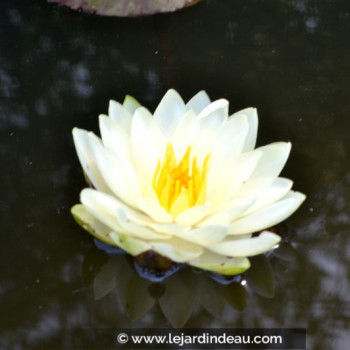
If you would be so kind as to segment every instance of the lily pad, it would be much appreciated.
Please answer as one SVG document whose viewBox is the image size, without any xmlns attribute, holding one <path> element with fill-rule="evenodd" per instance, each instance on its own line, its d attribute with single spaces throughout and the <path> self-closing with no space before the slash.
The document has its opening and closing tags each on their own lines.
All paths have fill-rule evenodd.
<svg viewBox="0 0 350 350">
<path fill-rule="evenodd" d="M 69 7 L 75 10 L 81 10 L 98 14 L 99 15 L 110 16 L 131 17 L 151 15 L 164 12 L 172 12 L 185 7 L 193 5 L 201 0 L 47 0 L 50 2 L 55 2 Z"/>
</svg>

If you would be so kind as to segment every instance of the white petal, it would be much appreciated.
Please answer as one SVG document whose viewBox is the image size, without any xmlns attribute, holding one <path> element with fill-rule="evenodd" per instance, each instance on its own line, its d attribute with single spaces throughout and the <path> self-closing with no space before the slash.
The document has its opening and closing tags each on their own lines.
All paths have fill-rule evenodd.
<svg viewBox="0 0 350 350">
<path fill-rule="evenodd" d="M 234 275 L 242 273 L 247 270 L 250 266 L 250 261 L 246 258 L 236 258 L 223 256 L 207 250 L 205 250 L 202 255 L 198 258 L 194 260 L 188 262 L 188 264 L 202 269 L 216 272 L 223 275 Z"/>
<path fill-rule="evenodd" d="M 244 143 L 243 150 L 245 152 L 253 150 L 255 146 L 257 137 L 258 125 L 258 121 L 257 110 L 251 107 L 237 112 L 230 117 L 234 117 L 238 116 L 243 115 L 247 117 L 248 124 L 249 126 L 249 130 Z"/>
<path fill-rule="evenodd" d="M 260 177 L 258 178 L 250 180 L 248 180 L 241 186 L 239 190 L 236 194 L 240 197 L 246 196 L 250 196 L 255 194 L 258 193 L 265 188 L 269 187 L 274 182 L 276 178 L 272 177 Z"/>
<path fill-rule="evenodd" d="M 184 233 L 189 231 L 191 227 L 185 226 L 184 226 L 173 223 L 164 224 L 153 222 L 146 225 L 149 227 L 156 231 L 156 232 L 163 233 L 166 235 L 176 236 L 181 237 Z"/>
<path fill-rule="evenodd" d="M 130 143 L 130 138 L 126 131 L 124 130 L 122 126 L 117 124 L 109 117 L 104 115 L 99 115 L 99 124 L 100 128 L 101 136 L 104 146 L 109 148 L 120 157 L 132 163 L 133 161 L 131 154 Z"/>
<path fill-rule="evenodd" d="M 302 193 L 290 191 L 288 194 L 278 201 L 264 207 L 233 222 L 230 228 L 229 234 L 241 234 L 257 232 L 264 229 L 271 227 L 279 223 L 284 220 L 292 214 L 299 207 L 306 197 Z"/>
<path fill-rule="evenodd" d="M 175 237 L 169 240 L 156 242 L 155 240 L 151 242 L 152 249 L 161 255 L 166 257 L 175 262 L 186 262 L 195 259 L 201 255 L 204 249 L 198 245 L 183 240 Z"/>
<path fill-rule="evenodd" d="M 123 106 L 119 103 L 115 101 L 111 100 L 109 104 L 108 114 L 111 119 L 118 125 L 122 128 L 124 129 L 127 134 L 130 134 L 130 131 L 132 119 L 132 115 L 128 110 L 128 109 Z"/>
<path fill-rule="evenodd" d="M 263 231 L 259 236 L 251 238 L 245 239 L 241 239 L 233 240 L 228 238 L 223 241 L 219 243 L 214 244 L 208 247 L 210 250 L 222 255 L 236 257 L 241 257 L 252 256 L 260 254 L 270 249 L 276 245 L 280 241 L 280 237 L 273 233 L 267 231 Z"/>
<path fill-rule="evenodd" d="M 269 186 L 265 186 L 259 189 L 254 186 L 250 189 L 249 185 L 249 181 L 245 184 L 242 187 L 236 194 L 237 197 L 244 197 L 255 196 L 256 200 L 253 206 L 252 206 L 243 214 L 245 215 L 253 212 L 260 208 L 277 201 L 283 197 L 289 192 L 292 187 L 293 182 L 288 179 L 279 177 L 274 179 Z M 256 179 L 260 180 L 261 178 Z"/>
<path fill-rule="evenodd" d="M 91 214 L 93 214 L 96 218 L 116 232 L 123 232 L 133 236 L 147 240 L 156 239 L 165 239 L 170 237 L 168 235 L 157 233 L 153 230 L 146 227 L 144 222 L 148 222 L 148 219 L 140 213 L 126 206 L 121 202 L 111 196 L 102 193 L 91 189 L 84 189 L 81 193 L 80 197 L 81 201 Z"/>
<path fill-rule="evenodd" d="M 163 234 L 165 233 L 156 232 L 150 228 L 146 227 L 144 224 L 140 224 L 134 221 L 130 218 L 128 217 L 126 212 L 120 209 L 119 209 L 116 214 L 117 214 L 117 219 L 124 232 L 128 233 L 133 236 L 135 236 L 139 238 L 147 240 L 156 239 L 168 239 L 171 237 L 168 235 Z"/>
<path fill-rule="evenodd" d="M 200 127 L 204 129 L 210 129 L 215 130 L 227 120 L 228 116 L 228 110 L 229 102 L 223 98 L 219 100 L 215 101 L 202 110 L 202 112 L 198 115 L 198 119 L 200 123 Z"/>
<path fill-rule="evenodd" d="M 189 110 L 183 117 L 180 121 L 171 138 L 170 141 L 173 145 L 175 155 L 178 160 L 182 158 L 186 151 L 189 145 L 191 145 L 199 131 L 199 123 L 197 119 L 197 116 L 193 110 Z"/>
<path fill-rule="evenodd" d="M 230 223 L 245 212 L 252 206 L 255 201 L 255 199 L 251 197 L 241 198 L 237 199 L 235 198 L 229 201 L 226 206 L 217 212 L 206 218 L 202 221 L 196 224 L 201 227 L 207 225 L 224 225 Z"/>
<path fill-rule="evenodd" d="M 111 238 L 117 246 L 121 248 L 130 254 L 134 256 L 138 255 L 147 251 L 151 249 L 151 244 L 149 243 L 131 236 L 130 235 L 119 232 L 112 232 L 110 235 Z"/>
<path fill-rule="evenodd" d="M 144 212 L 152 218 L 155 222 L 160 223 L 170 223 L 173 221 L 173 217 L 160 205 L 157 199 L 141 197 L 137 200 L 138 207 Z"/>
<path fill-rule="evenodd" d="M 123 103 L 123 107 L 132 115 L 133 115 L 137 108 L 141 107 L 141 104 L 133 97 L 129 95 L 126 95 L 124 100 Z"/>
<path fill-rule="evenodd" d="M 110 231 L 114 231 L 121 232 L 122 230 L 118 222 L 115 217 L 107 213 L 104 209 L 100 204 L 98 205 L 92 200 L 90 196 L 87 196 L 85 191 L 88 189 L 86 189 L 81 192 L 80 199 L 86 210 L 94 217 L 100 222 L 102 223 L 110 229 Z"/>
<path fill-rule="evenodd" d="M 212 146 L 215 139 L 215 134 L 214 130 L 210 129 L 202 129 L 197 133 L 195 137 L 192 141 L 191 148 L 192 146 L 192 155 L 197 157 L 197 163 L 201 165 L 203 162 L 205 158 L 212 150 L 213 146 Z"/>
<path fill-rule="evenodd" d="M 135 165 L 138 175 L 140 184 L 141 184 L 143 196 L 156 198 L 154 190 L 152 186 L 153 175 L 157 165 L 158 159 L 163 158 L 165 150 L 166 143 L 162 133 L 150 112 L 146 108 L 140 107 L 135 112 L 132 125 L 131 134 L 132 153 L 133 153 Z"/>
<path fill-rule="evenodd" d="M 194 225 L 199 221 L 203 219 L 208 213 L 210 208 L 210 204 L 205 204 L 203 205 L 198 205 L 191 207 L 184 211 L 182 213 L 175 217 L 175 222 L 178 224 L 188 226 Z"/>
<path fill-rule="evenodd" d="M 208 225 L 206 226 L 192 229 L 190 231 L 179 234 L 177 234 L 180 238 L 185 240 L 191 242 L 195 243 L 204 247 L 208 246 L 208 245 L 222 241 L 228 233 L 228 225 Z"/>
<path fill-rule="evenodd" d="M 281 142 L 277 142 L 255 149 L 262 152 L 262 156 L 259 161 L 257 165 L 255 170 L 250 177 L 250 179 L 254 179 L 260 177 L 277 177 L 282 170 L 288 158 L 290 151 L 291 147 L 291 143 Z"/>
<path fill-rule="evenodd" d="M 189 227 L 180 225 L 173 223 L 162 223 L 159 221 L 155 221 L 150 217 L 139 211 L 129 207 L 124 203 L 117 199 L 116 197 L 110 196 L 92 189 L 84 189 L 81 195 L 82 199 L 90 208 L 94 208 L 97 212 L 102 210 L 111 216 L 115 218 L 117 217 L 117 212 L 121 210 L 125 212 L 125 216 L 132 221 L 140 225 L 148 228 L 155 232 L 161 234 L 153 237 L 162 238 L 165 236 L 180 235 L 190 230 Z M 121 228 L 120 221 L 116 224 Z"/>
<path fill-rule="evenodd" d="M 154 117 L 160 128 L 164 134 L 166 138 L 170 138 L 180 120 L 187 110 L 183 101 L 179 94 L 175 90 L 171 89 L 166 93 L 156 109 L 154 113 Z"/>
<path fill-rule="evenodd" d="M 94 187 L 102 191 L 108 193 L 112 193 L 106 182 L 102 176 L 96 162 L 92 148 L 89 141 L 88 132 L 82 129 L 74 128 L 73 131 L 73 137 L 78 157 L 84 171 Z"/>
<path fill-rule="evenodd" d="M 187 109 L 192 109 L 198 114 L 206 107 L 211 103 L 210 99 L 206 92 L 204 91 L 200 91 L 190 99 L 186 105 Z"/>
<path fill-rule="evenodd" d="M 207 200 L 211 205 L 211 212 L 214 212 L 220 208 L 223 208 L 240 187 L 252 174 L 262 154 L 257 150 L 241 154 L 226 161 L 228 162 L 220 166 L 222 167 L 210 168 L 208 176 L 207 189 Z"/>
<path fill-rule="evenodd" d="M 236 156 L 240 154 L 242 150 L 246 136 L 248 132 L 248 125 L 247 118 L 242 115 L 235 117 L 230 117 L 227 122 L 222 125 L 216 133 L 212 152 L 211 151 L 212 166 L 225 162 L 230 157 Z"/>
<path fill-rule="evenodd" d="M 99 169 L 104 179 L 113 192 L 123 201 L 136 208 L 136 199 L 140 194 L 140 189 L 138 179 L 132 164 L 119 157 L 108 149 L 104 148 L 100 140 L 93 133 L 89 133 L 89 141 L 96 161 Z"/>
</svg>

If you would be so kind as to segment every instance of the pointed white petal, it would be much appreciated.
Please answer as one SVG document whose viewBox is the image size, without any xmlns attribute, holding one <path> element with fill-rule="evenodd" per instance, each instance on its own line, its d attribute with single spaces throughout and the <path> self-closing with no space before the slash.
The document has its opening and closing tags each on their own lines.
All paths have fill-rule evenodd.
<svg viewBox="0 0 350 350">
<path fill-rule="evenodd" d="M 109 104 L 108 114 L 111 119 L 118 125 L 123 129 L 124 129 L 127 134 L 130 134 L 130 130 L 132 119 L 132 114 L 123 106 L 119 103 L 115 101 L 111 100 Z"/>
<path fill-rule="evenodd" d="M 81 192 L 80 197 L 81 203 L 82 203 L 88 212 L 100 222 L 102 223 L 110 229 L 110 231 L 122 231 L 120 226 L 118 222 L 115 217 L 115 216 L 109 214 L 101 205 L 96 203 L 88 191 L 87 190 L 89 189 L 85 189 Z"/>
<path fill-rule="evenodd" d="M 183 240 L 175 237 L 174 237 L 172 239 L 164 241 L 152 241 L 151 243 L 152 249 L 161 255 L 166 257 L 175 262 L 186 262 L 195 259 L 201 255 L 204 249 L 198 245 Z"/>
<path fill-rule="evenodd" d="M 254 197 L 249 197 L 245 198 L 241 198 L 237 199 L 235 198 L 229 201 L 224 208 L 213 214 L 207 217 L 196 225 L 200 226 L 200 227 L 208 225 L 225 225 L 230 223 L 245 212 L 253 205 L 255 201 Z"/>
<path fill-rule="evenodd" d="M 268 231 L 263 231 L 259 236 L 251 238 L 245 239 L 233 239 L 227 238 L 223 241 L 219 243 L 212 244 L 208 249 L 221 255 L 236 257 L 241 257 L 252 256 L 260 254 L 270 249 L 276 245 L 280 241 L 280 237 L 277 235 Z"/>
<path fill-rule="evenodd" d="M 197 116 L 193 110 L 189 110 L 183 117 L 180 121 L 171 138 L 170 141 L 173 145 L 175 155 L 178 160 L 182 158 L 186 151 L 189 145 L 191 145 L 199 131 L 199 123 L 197 119 Z"/>
<path fill-rule="evenodd" d="M 230 117 L 227 122 L 222 125 L 215 134 L 215 138 L 212 153 L 211 151 L 212 166 L 219 165 L 224 162 L 231 157 L 239 155 L 242 151 L 245 139 L 248 132 L 248 125 L 247 118 L 243 115 L 235 117 Z"/>
<path fill-rule="evenodd" d="M 157 165 L 158 159 L 163 158 L 166 146 L 166 142 L 162 133 L 150 112 L 146 108 L 140 107 L 135 112 L 132 125 L 131 134 L 131 144 L 134 161 L 142 191 L 143 196 L 156 198 L 154 190 L 152 186 L 153 175 Z"/>
<path fill-rule="evenodd" d="M 219 100 L 215 101 L 202 110 L 198 117 L 199 122 L 202 129 L 210 129 L 215 130 L 227 120 L 228 116 L 228 110 L 229 102 L 223 98 Z"/>
<path fill-rule="evenodd" d="M 141 107 L 141 104 L 133 97 L 129 95 L 126 95 L 124 100 L 123 103 L 123 107 L 132 115 L 133 115 L 137 108 Z"/>
<path fill-rule="evenodd" d="M 183 101 L 179 94 L 174 90 L 170 88 L 164 96 L 154 113 L 154 117 L 160 128 L 164 134 L 166 138 L 170 138 L 180 120 L 186 112 L 187 110 Z"/>
<path fill-rule="evenodd" d="M 299 207 L 304 200 L 306 198 L 304 194 L 297 192 L 289 191 L 288 194 L 278 201 L 264 207 L 252 213 L 242 217 L 233 222 L 230 228 L 229 234 L 235 235 L 236 234 L 241 234 L 257 232 L 275 225 L 286 219 L 288 217 Z"/>
<path fill-rule="evenodd" d="M 118 222 L 124 232 L 128 233 L 133 236 L 146 240 L 159 239 L 165 239 L 169 240 L 170 236 L 160 232 L 156 232 L 150 228 L 145 226 L 144 224 L 140 224 L 128 217 L 126 212 L 121 209 L 119 209 L 116 214 Z"/>
<path fill-rule="evenodd" d="M 135 170 L 131 164 L 118 156 L 108 149 L 104 148 L 100 139 L 96 137 L 93 133 L 89 133 L 89 142 L 99 169 L 104 179 L 115 195 L 128 204 L 133 207 L 136 207 L 136 199 L 140 194 L 139 180 L 138 179 Z"/>
<path fill-rule="evenodd" d="M 90 213 L 94 215 L 96 218 L 116 232 L 123 232 L 136 237 L 147 240 L 156 239 L 166 239 L 170 237 L 168 235 L 157 233 L 153 230 L 146 227 L 145 225 L 148 221 L 148 218 L 134 210 L 124 205 L 124 204 L 113 197 L 91 189 L 84 189 L 81 193 L 80 197 L 81 201 Z"/>
<path fill-rule="evenodd" d="M 109 117 L 104 115 L 99 115 L 99 124 L 100 128 L 101 136 L 104 146 L 109 148 L 116 154 L 120 157 L 132 163 L 133 161 L 131 154 L 130 137 L 123 128 L 123 127 L 117 124 Z"/>
<path fill-rule="evenodd" d="M 108 193 L 112 193 L 106 182 L 101 174 L 96 162 L 93 151 L 89 142 L 88 132 L 84 130 L 77 128 L 73 128 L 73 137 L 78 157 L 84 171 L 94 187 L 102 191 Z"/>
<path fill-rule="evenodd" d="M 197 157 L 198 164 L 202 164 L 205 158 L 212 150 L 213 146 L 212 146 L 215 139 L 215 134 L 214 130 L 208 129 L 202 129 L 196 134 L 191 144 L 192 150 L 192 155 Z"/>
<path fill-rule="evenodd" d="M 251 213 L 269 204 L 273 203 L 277 201 L 283 197 L 291 190 L 293 182 L 288 179 L 279 177 L 274 179 L 270 185 L 257 189 L 255 185 L 254 188 L 250 188 L 247 182 L 236 194 L 237 197 L 244 197 L 255 196 L 256 200 L 254 204 L 243 214 L 245 215 Z M 260 177 L 256 180 L 261 179 Z"/>
<path fill-rule="evenodd" d="M 258 193 L 265 188 L 270 187 L 275 180 L 277 178 L 273 177 L 258 177 L 260 178 L 252 179 L 253 180 L 248 179 L 240 188 L 238 192 L 235 194 L 240 197 L 246 196 L 250 196 L 255 194 Z"/>
<path fill-rule="evenodd" d="M 146 225 L 155 231 L 161 233 L 163 233 L 167 235 L 182 237 L 182 235 L 190 230 L 190 227 L 180 225 L 173 223 L 164 224 L 155 222 Z"/>
<path fill-rule="evenodd" d="M 251 175 L 255 169 L 258 162 L 262 154 L 257 150 L 253 150 L 255 151 L 243 153 L 226 161 L 228 162 L 215 168 L 211 167 L 208 174 L 207 191 L 207 200 L 211 205 L 211 211 L 212 213 L 224 207 L 240 187 Z"/>
<path fill-rule="evenodd" d="M 194 260 L 188 262 L 188 264 L 196 267 L 202 269 L 216 272 L 223 275 L 234 275 L 242 273 L 247 270 L 250 266 L 250 261 L 246 258 L 236 258 L 223 256 L 219 254 L 206 250 L 205 250 L 202 255 L 198 258 Z"/>
<path fill-rule="evenodd" d="M 110 195 L 88 188 L 82 190 L 80 195 L 82 202 L 92 209 L 101 210 L 113 217 L 116 217 L 118 210 L 122 210 L 129 219 L 137 223 L 145 225 L 153 223 L 152 219 L 143 213 L 130 207 L 120 200 L 114 196 Z"/>
<path fill-rule="evenodd" d="M 210 204 L 205 204 L 200 206 L 198 205 L 191 207 L 184 211 L 182 213 L 175 217 L 175 221 L 176 223 L 181 225 L 190 226 L 194 225 L 199 221 L 203 219 L 208 213 L 210 208 Z"/>
<path fill-rule="evenodd" d="M 253 179 L 261 177 L 277 177 L 282 170 L 288 158 L 291 148 L 291 143 L 281 142 L 277 142 L 255 149 L 262 152 L 262 156 L 257 165 L 255 170 L 250 177 L 250 179 Z"/>
<path fill-rule="evenodd" d="M 248 123 L 249 127 L 248 134 L 247 134 L 243 148 L 243 152 L 245 152 L 253 150 L 255 146 L 257 137 L 258 125 L 258 117 L 256 108 L 252 108 L 250 107 L 237 112 L 230 117 L 234 117 L 242 115 L 246 116 L 247 118 Z"/>
<path fill-rule="evenodd" d="M 209 97 L 205 91 L 200 91 L 190 99 L 186 105 L 187 109 L 193 109 L 197 115 L 198 114 L 204 109 L 204 108 L 208 106 L 211 102 Z"/>
<path fill-rule="evenodd" d="M 195 243 L 204 247 L 208 246 L 208 245 L 222 241 L 228 233 L 228 225 L 208 225 L 199 228 L 195 228 L 190 230 L 190 231 L 179 234 L 177 234 L 179 237 L 187 241 Z"/>
</svg>

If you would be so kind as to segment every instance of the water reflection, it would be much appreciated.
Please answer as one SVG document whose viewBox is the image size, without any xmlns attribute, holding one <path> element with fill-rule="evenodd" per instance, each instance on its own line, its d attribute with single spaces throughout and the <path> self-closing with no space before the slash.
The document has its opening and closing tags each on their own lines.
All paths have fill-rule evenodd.
<svg viewBox="0 0 350 350">
<path fill-rule="evenodd" d="M 237 311 L 244 311 L 246 304 L 246 288 L 258 294 L 268 298 L 272 297 L 274 293 L 274 281 L 271 267 L 268 259 L 264 256 L 252 257 L 252 267 L 245 276 L 225 277 L 185 267 L 156 282 L 151 278 L 146 279 L 144 274 L 140 275 L 134 265 L 133 259 L 129 256 L 121 254 L 115 255 L 105 255 L 103 260 L 93 261 L 94 253 L 83 263 L 84 281 L 92 280 L 93 292 L 95 300 L 100 301 L 99 307 L 106 311 L 106 307 L 100 305 L 119 305 L 118 309 L 112 308 L 110 317 L 119 317 L 123 313 L 132 321 L 136 321 L 146 316 L 157 304 L 169 324 L 176 328 L 184 326 L 193 312 L 198 312 L 198 308 L 203 308 L 215 317 L 222 318 L 227 307 Z"/>
</svg>

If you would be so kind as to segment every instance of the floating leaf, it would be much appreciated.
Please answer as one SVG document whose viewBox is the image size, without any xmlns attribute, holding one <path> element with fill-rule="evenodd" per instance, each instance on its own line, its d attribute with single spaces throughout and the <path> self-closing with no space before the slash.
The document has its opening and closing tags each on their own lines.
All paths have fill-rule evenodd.
<svg viewBox="0 0 350 350">
<path fill-rule="evenodd" d="M 100 15 L 111 16 L 130 17 L 151 15 L 164 12 L 172 12 L 185 7 L 193 5 L 201 0 L 47 0 L 50 2 L 55 2 L 69 7 L 76 10 L 78 9 L 83 11 L 95 13 Z"/>
</svg>

